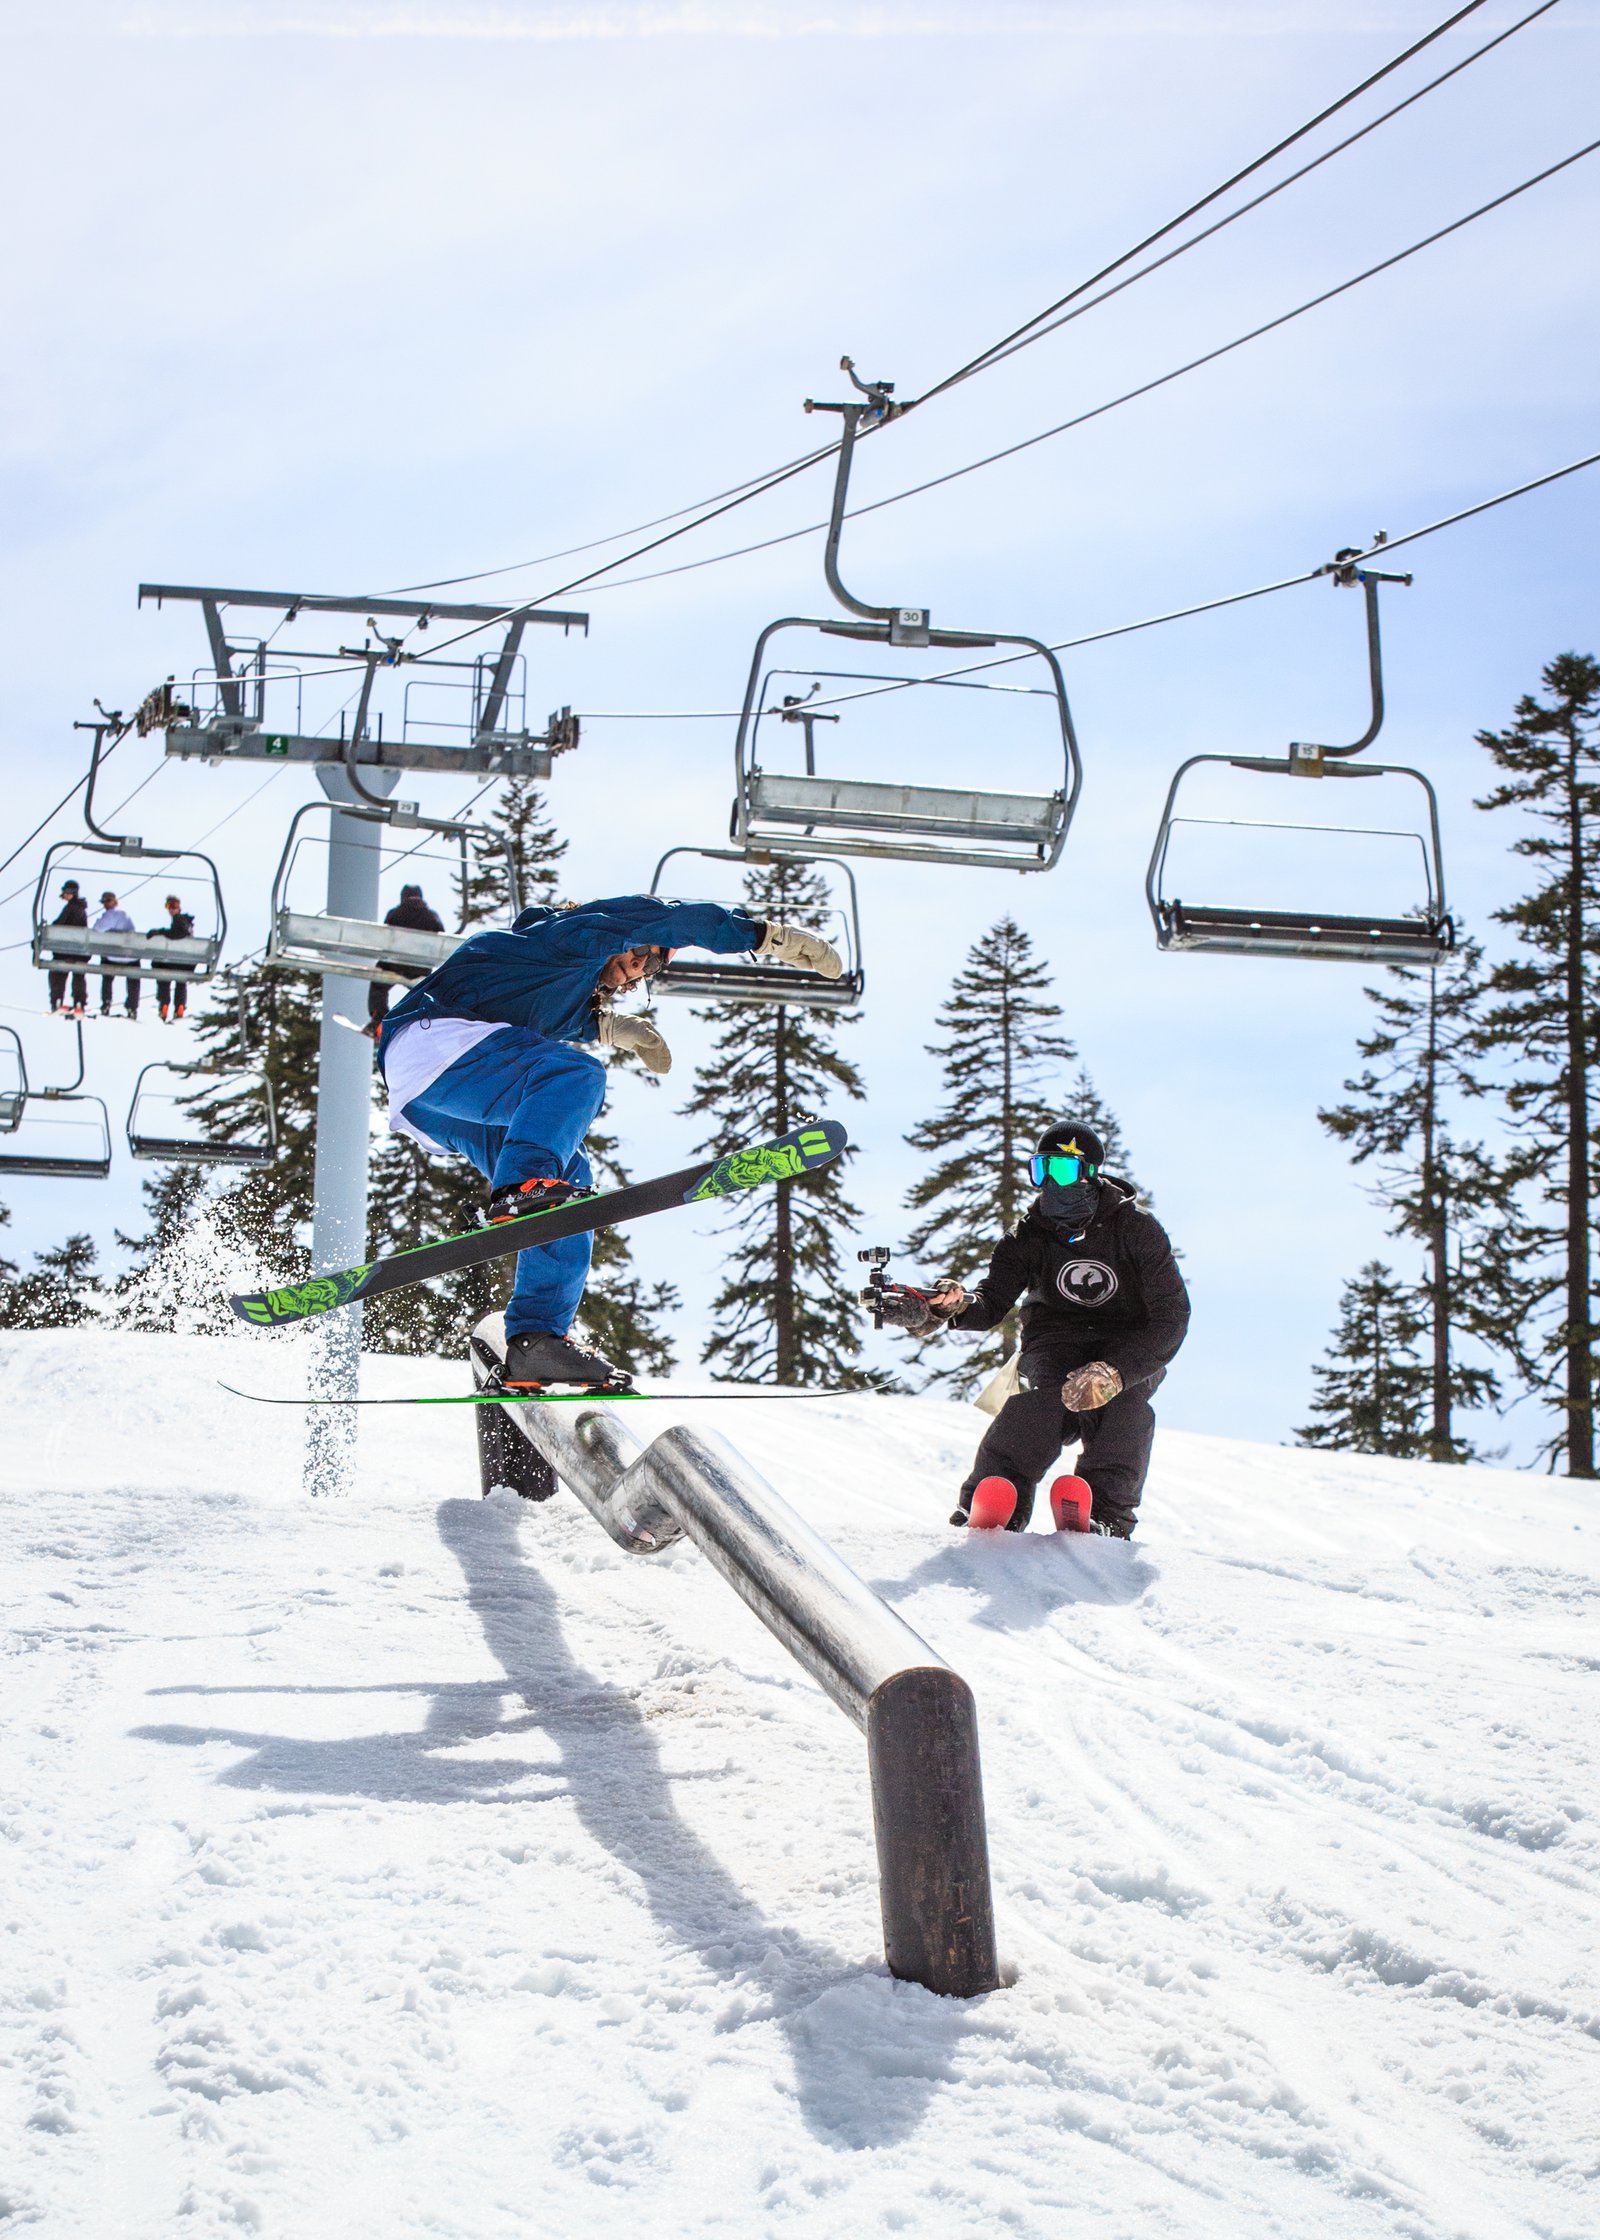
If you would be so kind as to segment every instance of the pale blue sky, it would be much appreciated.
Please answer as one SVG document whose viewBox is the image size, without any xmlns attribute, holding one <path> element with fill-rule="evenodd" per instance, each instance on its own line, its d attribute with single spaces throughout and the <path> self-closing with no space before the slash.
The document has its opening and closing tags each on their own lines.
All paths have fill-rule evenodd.
<svg viewBox="0 0 1600 2240">
<path fill-rule="evenodd" d="M 1298 6 L 899 8 L 234 5 L 228 0 L 67 7 L 11 38 L 23 88 L 0 159 L 8 211 L 2 543 L 9 655 L 0 687 L 9 828 L 23 832 L 65 787 L 93 694 L 120 705 L 202 657 L 194 614 L 135 612 L 140 578 L 363 592 L 515 561 L 628 526 L 800 452 L 818 433 L 800 400 L 836 392 L 841 350 L 912 397 L 1287 131 L 1447 12 L 1406 2 L 1343 13 Z M 1169 771 L 1188 752 L 1354 735 L 1364 716 L 1357 602 L 1321 584 L 1068 657 L 1087 780 L 1068 854 L 1048 878 L 861 865 L 871 995 L 852 1045 L 872 1088 L 853 1189 L 872 1217 L 861 1242 L 894 1236 L 909 1157 L 899 1138 L 937 1093 L 925 1044 L 941 992 L 972 938 L 1009 908 L 1050 958 L 1069 1023 L 1188 1261 L 1198 1318 L 1165 1404 L 1182 1426 L 1276 1439 L 1300 1419 L 1340 1285 L 1378 1241 L 1379 1222 L 1313 1113 L 1339 1089 L 1365 1018 L 1361 968 L 1158 957 L 1142 902 L 1144 863 Z M 846 570 L 870 596 L 930 603 L 938 621 L 1069 637 L 1301 570 L 1382 526 L 1395 535 L 1595 448 L 1597 170 L 1591 161 L 1294 326 L 1084 430 L 859 524 Z M 887 432 L 862 453 L 859 496 L 881 496 L 1046 426 L 1211 347 L 1456 217 L 1591 138 L 1600 17 L 1568 0 L 1492 58 L 1171 270 Z M 1595 480 L 1579 477 L 1408 552 L 1418 582 L 1386 604 L 1391 756 L 1427 768 L 1441 791 L 1453 899 L 1477 933 L 1514 879 L 1501 834 L 1470 805 L 1484 778 L 1472 731 L 1501 721 L 1553 652 L 1596 646 Z M 723 711 L 736 702 L 756 630 L 775 613 L 826 611 L 817 540 L 629 589 L 586 591 L 592 635 L 531 648 L 534 709 Z M 579 892 L 644 884 L 661 845 L 721 837 L 731 794 L 732 723 L 595 723 L 550 790 Z M 241 949 L 261 939 L 269 873 L 303 780 L 288 774 L 216 834 Z M 110 1185 L 12 1184 L 13 1236 L 24 1245 L 135 1219 L 137 1170 L 122 1160 Z M 255 776 L 169 769 L 140 793 L 137 829 L 188 841 L 244 802 Z M 693 1137 L 676 1113 L 698 1032 L 672 1014 L 680 1071 L 659 1096 L 626 1088 L 617 1112 L 640 1168 L 675 1161 Z M 816 520 L 825 489 L 815 474 L 668 554 L 688 559 Z M 14 946 L 0 956 L 0 998 L 46 1079 L 67 1038 L 38 1015 L 43 982 Z M 640 1257 L 705 1301 L 715 1247 L 658 1223 Z M 1493 1 L 1393 83 L 1403 92 L 1525 11 Z M 169 1048 L 153 1025 L 90 1046 L 115 1114 L 139 1055 Z M 549 593 L 571 569 L 496 577 L 488 592 Z M 154 767 L 150 748 L 127 745 L 110 801 Z M 467 790 L 441 779 L 423 797 L 448 808 Z M 14 899 L 0 942 L 26 931 Z"/>
</svg>

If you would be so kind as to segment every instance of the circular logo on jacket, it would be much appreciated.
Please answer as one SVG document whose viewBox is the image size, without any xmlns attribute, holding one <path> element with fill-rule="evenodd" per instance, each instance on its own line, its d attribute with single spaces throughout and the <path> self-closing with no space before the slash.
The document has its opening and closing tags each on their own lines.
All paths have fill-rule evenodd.
<svg viewBox="0 0 1600 2240">
<path fill-rule="evenodd" d="M 1065 1262 L 1059 1270 L 1056 1281 L 1058 1289 L 1067 1302 L 1078 1307 L 1091 1308 L 1098 1307 L 1110 1299 L 1118 1290 L 1118 1279 L 1113 1269 L 1098 1260 L 1084 1259 Z"/>
</svg>

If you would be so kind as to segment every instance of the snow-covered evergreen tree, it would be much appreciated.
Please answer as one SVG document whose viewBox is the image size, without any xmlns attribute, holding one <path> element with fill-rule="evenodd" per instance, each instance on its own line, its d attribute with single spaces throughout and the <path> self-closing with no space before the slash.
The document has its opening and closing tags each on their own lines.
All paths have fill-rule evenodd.
<svg viewBox="0 0 1600 2240">
<path fill-rule="evenodd" d="M 1340 1300 L 1340 1320 L 1314 1376 L 1313 1423 L 1295 1431 L 1299 1445 L 1411 1458 L 1427 1454 L 1430 1426 L 1430 1371 L 1418 1355 L 1417 1342 L 1427 1326 L 1414 1287 L 1400 1283 L 1389 1266 L 1373 1260 L 1345 1287 Z"/>
<path fill-rule="evenodd" d="M 1075 1044 L 1058 1028 L 1062 1013 L 1050 994 L 1051 978 L 1026 932 L 1008 915 L 974 943 L 937 1016 L 946 1038 L 927 1047 L 941 1062 L 945 1102 L 905 1138 L 927 1163 L 905 1198 L 916 1221 L 903 1249 L 929 1262 L 927 1276 L 950 1274 L 968 1285 L 984 1271 L 998 1238 L 1024 1215 L 1035 1195 L 1027 1167 L 1038 1138 L 1051 1123 L 1068 1112 L 1093 1124 L 1106 1145 L 1108 1169 L 1126 1177 L 1127 1166 L 1120 1128 L 1080 1066 Z M 983 1341 L 935 1339 L 918 1356 L 935 1364 L 933 1380 L 966 1393 L 992 1374 L 1016 1346 L 1018 1318 L 1014 1313 Z"/>
<path fill-rule="evenodd" d="M 193 1021 L 205 1060 L 220 1069 L 217 1083 L 198 1082 L 185 1107 L 201 1131 L 219 1138 L 263 1133 L 266 1119 L 266 1082 L 271 1084 L 280 1147 L 274 1162 L 249 1170 L 226 1190 L 230 1218 L 264 1250 L 271 1248 L 275 1272 L 288 1277 L 307 1268 L 313 1185 L 317 1067 L 320 1036 L 321 979 L 316 975 L 272 970 L 253 960 L 210 987 L 206 1006 Z"/>
<path fill-rule="evenodd" d="M 702 1359 L 735 1379 L 802 1385 L 864 1385 L 886 1381 L 856 1365 L 862 1342 L 859 1312 L 837 1239 L 860 1215 L 844 1194 L 841 1161 L 804 1178 L 737 1195 L 728 1201 L 732 1243 Z M 718 1031 L 711 1060 L 699 1069 L 685 1112 L 706 1117 L 712 1128 L 698 1149 L 708 1157 L 788 1130 L 836 1105 L 839 1094 L 857 1101 L 864 1095 L 859 1072 L 835 1045 L 836 1017 L 785 1005 L 723 1004 L 698 1014 Z M 824 928 L 830 903 L 822 876 L 804 863 L 780 860 L 751 870 L 745 879 L 744 906 L 760 919 Z"/>
<path fill-rule="evenodd" d="M 559 836 L 542 792 L 532 779 L 512 778 L 506 781 L 494 809 L 485 820 L 494 842 L 471 847 L 462 918 L 464 929 L 470 931 L 508 918 L 513 889 L 511 868 L 514 864 L 521 907 L 554 904 L 559 898 L 560 866 L 569 844 Z"/>
</svg>

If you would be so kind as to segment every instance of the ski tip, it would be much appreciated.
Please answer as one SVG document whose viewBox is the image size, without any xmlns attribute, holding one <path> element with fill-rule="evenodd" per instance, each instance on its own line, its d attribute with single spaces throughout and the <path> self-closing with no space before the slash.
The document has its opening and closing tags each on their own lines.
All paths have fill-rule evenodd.
<svg viewBox="0 0 1600 2240">
<path fill-rule="evenodd" d="M 795 1180 L 836 1160 L 850 1146 L 847 1131 L 840 1122 L 821 1120 L 808 1123 L 782 1137 L 728 1154 L 684 1194 L 686 1202 L 715 1198 L 762 1183 Z"/>
<path fill-rule="evenodd" d="M 312 1278 L 304 1282 L 257 1293 L 230 1295 L 228 1304 L 237 1318 L 254 1327 L 280 1327 L 347 1305 L 360 1296 L 372 1263 L 331 1275 Z"/>
</svg>

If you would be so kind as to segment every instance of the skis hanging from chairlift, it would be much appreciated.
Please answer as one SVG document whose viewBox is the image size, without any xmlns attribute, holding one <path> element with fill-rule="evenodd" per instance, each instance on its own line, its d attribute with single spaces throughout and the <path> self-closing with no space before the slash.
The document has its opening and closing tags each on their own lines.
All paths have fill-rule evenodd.
<svg viewBox="0 0 1600 2240">
<path fill-rule="evenodd" d="M 813 855 L 819 842 L 828 854 L 1025 871 L 1046 871 L 1059 859 L 1081 786 L 1081 766 L 1063 679 L 1057 658 L 1040 640 L 1015 634 L 934 628 L 926 607 L 873 605 L 856 598 L 842 582 L 837 561 L 857 433 L 898 416 L 892 383 L 860 381 L 848 356 L 841 361 L 861 401 L 806 403 L 806 409 L 840 414 L 843 425 L 824 560 L 827 585 L 853 621 L 788 616 L 768 624 L 756 642 L 736 739 L 736 793 L 729 835 L 745 857 Z M 1043 697 L 1052 709 L 1051 771 L 1059 767 L 1059 783 L 1040 793 L 1001 792 L 979 782 L 964 788 L 818 771 L 818 723 L 836 726 L 827 744 L 830 758 L 853 752 L 856 715 L 887 695 L 917 693 L 925 687 L 969 696 L 991 719 L 1002 698 Z M 906 650 L 1015 648 L 1042 661 L 1050 682 L 1037 688 L 983 682 L 969 674 L 848 672 L 768 667 L 768 648 L 780 634 L 796 630 Z M 804 771 L 768 769 L 760 759 L 765 722 L 769 741 L 777 727 L 799 728 L 804 734 Z M 962 749 L 976 773 L 985 773 L 995 758 L 995 739 L 989 735 L 962 740 Z M 926 754 L 926 737 L 912 740 L 913 755 Z M 809 691 L 782 689 L 809 677 Z"/>
<path fill-rule="evenodd" d="M 1385 716 L 1378 606 L 1380 583 L 1411 584 L 1413 576 L 1362 569 L 1355 548 L 1346 548 L 1325 569 L 1337 587 L 1361 589 L 1364 601 L 1371 703 L 1369 720 L 1360 737 L 1344 746 L 1292 743 L 1283 758 L 1205 753 L 1184 760 L 1171 781 L 1147 872 L 1146 893 L 1159 948 L 1298 958 L 1317 957 L 1434 966 L 1449 958 L 1457 928 L 1447 909 L 1437 797 L 1429 778 L 1413 766 L 1358 761 L 1379 734 Z M 1282 837 L 1255 876 L 1258 891 L 1241 902 L 1188 902 L 1170 889 L 1174 835 L 1199 829 L 1222 834 L 1268 833 L 1307 841 L 1396 843 L 1386 854 L 1420 858 L 1420 880 L 1399 908 L 1364 909 L 1348 894 L 1330 911 L 1268 903 L 1260 890 L 1273 876 L 1287 881 L 1296 871 Z M 1422 794 L 1421 819 L 1402 826 L 1330 824 L 1183 813 L 1178 804 L 1185 782 L 1202 766 L 1279 780 L 1398 780 L 1412 799 Z M 1364 850 L 1363 864 L 1378 851 Z M 1348 863 L 1350 850 L 1335 851 Z"/>
</svg>

